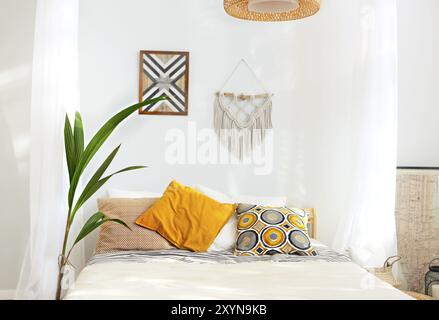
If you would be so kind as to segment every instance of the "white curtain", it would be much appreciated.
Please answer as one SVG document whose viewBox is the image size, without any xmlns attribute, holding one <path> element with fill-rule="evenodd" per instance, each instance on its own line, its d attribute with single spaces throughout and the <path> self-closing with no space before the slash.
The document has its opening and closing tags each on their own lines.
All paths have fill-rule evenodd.
<svg viewBox="0 0 439 320">
<path fill-rule="evenodd" d="M 358 134 L 355 138 L 356 160 L 353 175 L 353 184 L 351 188 L 350 201 L 347 205 L 347 211 L 340 224 L 333 247 L 340 251 L 348 251 L 355 262 L 365 266 L 381 266 L 388 256 L 396 253 L 395 210 L 395 195 L 397 155 L 397 19 L 396 0 L 360 0 L 359 23 L 353 43 L 356 47 L 357 58 L 353 78 L 352 110 L 353 109 L 352 124 Z"/>
<path fill-rule="evenodd" d="M 58 259 L 67 216 L 67 192 L 68 180 L 64 162 L 63 128 L 65 114 L 79 108 L 78 53 L 78 0 L 37 0 L 34 45 L 32 85 L 31 118 L 30 200 L 30 236 L 16 293 L 17 299 L 51 299 L 55 297 L 58 268 Z"/>
</svg>

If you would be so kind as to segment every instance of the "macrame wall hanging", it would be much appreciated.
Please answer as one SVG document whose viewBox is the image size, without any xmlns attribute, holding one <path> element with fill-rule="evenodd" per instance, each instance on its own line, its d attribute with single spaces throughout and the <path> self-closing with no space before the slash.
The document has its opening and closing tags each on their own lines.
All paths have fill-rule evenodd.
<svg viewBox="0 0 439 320">
<path fill-rule="evenodd" d="M 227 148 L 231 154 L 241 160 L 251 155 L 255 147 L 260 146 L 264 140 L 268 129 L 272 129 L 271 113 L 272 111 L 272 94 L 268 93 L 254 71 L 244 59 L 241 59 L 225 82 L 220 91 L 216 93 L 214 112 L 214 127 L 221 144 Z M 260 87 L 261 93 L 255 94 L 248 94 L 224 91 L 226 87 L 236 72 L 242 66 L 244 66 Z"/>
</svg>

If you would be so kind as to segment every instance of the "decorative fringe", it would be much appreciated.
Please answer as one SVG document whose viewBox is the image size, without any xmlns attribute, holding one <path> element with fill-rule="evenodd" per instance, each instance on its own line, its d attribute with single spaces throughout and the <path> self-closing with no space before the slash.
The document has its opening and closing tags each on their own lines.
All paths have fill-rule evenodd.
<svg viewBox="0 0 439 320">
<path fill-rule="evenodd" d="M 262 144 L 265 138 L 267 129 L 272 129 L 272 123 L 271 118 L 272 106 L 271 95 L 263 95 L 247 96 L 231 94 L 218 93 L 216 96 L 214 112 L 214 127 L 221 144 L 227 148 L 229 152 L 242 161 L 246 157 L 250 156 L 254 148 Z M 240 122 L 236 115 L 249 104 L 236 103 L 238 98 L 241 101 L 246 100 L 255 107 L 255 111 L 248 115 L 248 120 L 244 123 Z M 265 101 L 260 105 L 255 104 L 253 100 L 265 98 Z M 223 97 L 230 97 L 230 101 L 229 105 L 224 105 Z M 237 107 L 238 112 L 232 113 L 231 106 Z"/>
</svg>

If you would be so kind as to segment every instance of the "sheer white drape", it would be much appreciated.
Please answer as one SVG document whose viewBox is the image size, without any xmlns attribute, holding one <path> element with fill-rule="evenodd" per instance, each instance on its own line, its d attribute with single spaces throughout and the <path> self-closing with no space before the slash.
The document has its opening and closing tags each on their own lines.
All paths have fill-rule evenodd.
<svg viewBox="0 0 439 320">
<path fill-rule="evenodd" d="M 30 199 L 30 237 L 21 272 L 16 294 L 18 299 L 51 299 L 55 297 L 58 268 L 58 261 L 67 214 L 66 188 L 68 184 L 64 161 L 63 129 L 65 114 L 79 108 L 78 53 L 78 0 L 37 0 L 37 6 L 35 28 L 32 86 L 31 117 Z"/>
<path fill-rule="evenodd" d="M 356 127 L 358 135 L 354 137 L 356 148 L 356 162 L 354 167 L 352 191 L 345 216 L 339 226 L 333 248 L 342 251 L 348 251 L 356 262 L 364 266 L 381 266 L 385 259 L 396 252 L 395 212 L 394 214 L 397 155 L 397 19 L 396 0 L 360 0 L 358 33 L 357 49 L 357 59 L 354 71 L 353 82 L 352 106 L 353 110 L 352 125 Z"/>
</svg>

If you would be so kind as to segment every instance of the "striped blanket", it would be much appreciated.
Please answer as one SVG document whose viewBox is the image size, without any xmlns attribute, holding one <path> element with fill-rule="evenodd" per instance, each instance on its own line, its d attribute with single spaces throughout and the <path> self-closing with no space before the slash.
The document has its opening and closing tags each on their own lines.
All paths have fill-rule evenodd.
<svg viewBox="0 0 439 320">
<path fill-rule="evenodd" d="M 178 261 L 192 263 L 211 263 L 216 264 L 220 263 L 227 264 L 246 263 L 262 261 L 281 262 L 301 262 L 314 261 L 337 262 L 351 262 L 350 258 L 345 255 L 336 252 L 323 245 L 314 246 L 319 255 L 315 256 L 285 255 L 281 254 L 269 256 L 236 256 L 229 252 L 197 253 L 185 250 L 174 249 L 166 250 L 136 251 L 118 251 L 114 252 L 97 254 L 92 257 L 88 264 L 89 265 L 105 262 L 140 262 L 138 263 L 161 261 Z"/>
</svg>

